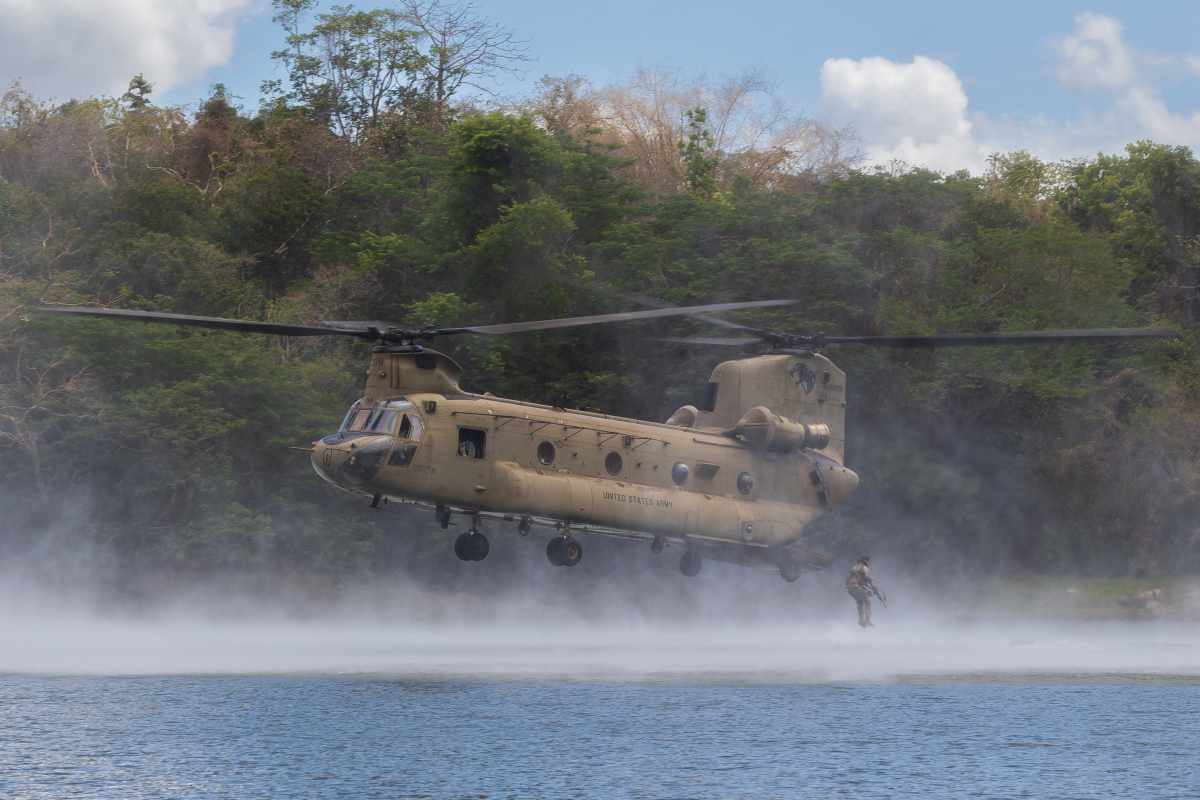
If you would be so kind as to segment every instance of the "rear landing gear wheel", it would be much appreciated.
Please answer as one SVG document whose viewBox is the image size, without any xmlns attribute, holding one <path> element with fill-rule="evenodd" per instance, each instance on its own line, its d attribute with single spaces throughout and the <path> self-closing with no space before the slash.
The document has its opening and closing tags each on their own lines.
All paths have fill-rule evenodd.
<svg viewBox="0 0 1200 800">
<path fill-rule="evenodd" d="M 652 542 L 651 547 L 652 554 L 660 554 L 663 550 L 665 546 L 665 540 L 661 537 L 655 537 Z"/>
<path fill-rule="evenodd" d="M 579 563 L 583 555 L 583 551 L 581 543 L 572 537 L 562 539 L 562 544 L 560 550 L 562 556 L 561 561 L 562 566 L 571 567 Z"/>
<path fill-rule="evenodd" d="M 454 553 L 460 560 L 465 561 L 471 560 L 465 549 L 465 544 L 469 534 L 467 533 L 462 533 L 454 540 Z"/>
<path fill-rule="evenodd" d="M 803 572 L 803 566 L 799 559 L 793 555 L 788 555 L 781 561 L 779 569 L 781 575 L 784 580 L 788 582 L 796 582 Z"/>
<path fill-rule="evenodd" d="M 702 556 L 689 550 L 682 555 L 680 562 L 680 569 L 683 574 L 688 577 L 693 577 L 700 573 L 702 562 Z"/>
<path fill-rule="evenodd" d="M 469 560 L 478 562 L 484 560 L 488 554 L 490 549 L 490 545 L 488 539 L 481 532 L 476 531 L 466 534 L 462 549 L 467 556 Z"/>
<path fill-rule="evenodd" d="M 546 550 L 547 557 L 551 564 L 555 566 L 563 566 L 563 547 L 564 537 L 554 537 L 548 542 Z"/>
</svg>

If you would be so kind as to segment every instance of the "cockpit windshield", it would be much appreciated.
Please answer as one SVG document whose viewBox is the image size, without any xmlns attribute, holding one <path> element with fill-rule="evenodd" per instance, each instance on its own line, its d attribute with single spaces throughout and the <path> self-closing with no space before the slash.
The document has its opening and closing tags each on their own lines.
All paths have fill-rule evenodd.
<svg viewBox="0 0 1200 800">
<path fill-rule="evenodd" d="M 360 409 L 358 403 L 351 407 L 341 426 L 341 431 L 353 431 L 367 433 L 389 434 L 396 430 L 397 420 L 399 420 L 399 437 L 415 441 L 419 440 L 423 427 L 414 404 L 402 398 L 382 401 L 376 409 Z"/>
</svg>

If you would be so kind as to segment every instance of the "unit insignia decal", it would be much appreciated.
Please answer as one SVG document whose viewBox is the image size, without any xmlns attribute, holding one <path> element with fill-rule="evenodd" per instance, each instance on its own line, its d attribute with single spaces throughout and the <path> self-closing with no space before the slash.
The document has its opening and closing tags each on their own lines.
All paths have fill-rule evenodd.
<svg viewBox="0 0 1200 800">
<path fill-rule="evenodd" d="M 804 387 L 806 394 L 811 393 L 815 386 L 816 380 L 816 373 L 806 364 L 802 362 L 797 362 L 787 374 L 795 376 L 797 385 Z"/>
</svg>

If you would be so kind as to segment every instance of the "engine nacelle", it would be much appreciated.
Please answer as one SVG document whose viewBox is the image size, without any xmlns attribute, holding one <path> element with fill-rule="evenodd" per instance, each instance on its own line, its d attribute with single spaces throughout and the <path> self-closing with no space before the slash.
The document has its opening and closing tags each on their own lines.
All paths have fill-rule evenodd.
<svg viewBox="0 0 1200 800">
<path fill-rule="evenodd" d="M 828 446 L 830 441 L 830 430 L 828 424 L 804 424 L 793 422 L 781 416 L 774 414 L 765 406 L 756 406 L 744 415 L 729 433 L 743 437 L 755 448 L 760 451 L 771 450 L 786 452 L 794 448 L 821 450 Z"/>
</svg>

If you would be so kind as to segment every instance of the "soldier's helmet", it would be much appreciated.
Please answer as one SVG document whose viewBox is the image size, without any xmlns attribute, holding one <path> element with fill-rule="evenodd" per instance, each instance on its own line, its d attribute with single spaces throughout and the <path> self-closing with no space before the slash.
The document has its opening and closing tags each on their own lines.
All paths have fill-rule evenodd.
<svg viewBox="0 0 1200 800">
<path fill-rule="evenodd" d="M 859 562 L 865 564 L 869 563 L 870 558 L 869 557 L 869 556 L 864 555 L 858 559 Z"/>
</svg>

